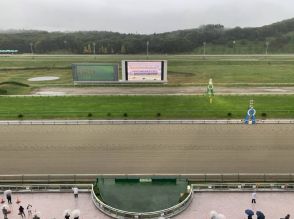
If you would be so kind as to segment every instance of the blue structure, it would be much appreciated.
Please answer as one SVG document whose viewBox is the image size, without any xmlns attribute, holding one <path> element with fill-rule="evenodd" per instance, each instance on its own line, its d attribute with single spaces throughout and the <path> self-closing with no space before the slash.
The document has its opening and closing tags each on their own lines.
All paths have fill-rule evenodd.
<svg viewBox="0 0 294 219">
<path fill-rule="evenodd" d="M 256 119 L 255 114 L 256 116 L 256 111 L 253 106 L 254 102 L 253 100 L 250 100 L 249 108 L 246 115 L 244 123 L 247 124 L 256 124 Z"/>
<path fill-rule="evenodd" d="M 252 107 L 250 107 L 247 112 L 245 119 L 245 122 L 243 123 L 248 124 L 256 124 L 256 116 L 255 118 L 256 110 Z"/>
</svg>

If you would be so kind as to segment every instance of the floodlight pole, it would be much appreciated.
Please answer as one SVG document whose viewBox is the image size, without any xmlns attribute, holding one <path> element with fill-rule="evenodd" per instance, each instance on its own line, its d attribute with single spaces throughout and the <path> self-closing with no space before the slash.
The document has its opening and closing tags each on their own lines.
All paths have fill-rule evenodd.
<svg viewBox="0 0 294 219">
<path fill-rule="evenodd" d="M 32 42 L 30 43 L 31 55 L 33 55 L 33 43 Z"/>
<path fill-rule="evenodd" d="M 93 42 L 93 53 L 95 56 L 96 52 L 96 44 L 97 43 Z"/>
<path fill-rule="evenodd" d="M 266 57 L 268 54 L 269 41 L 266 41 Z"/>
<path fill-rule="evenodd" d="M 203 42 L 203 56 L 205 59 L 206 51 L 206 42 Z"/>
<path fill-rule="evenodd" d="M 146 51 L 147 59 L 149 59 L 149 41 L 147 41 L 146 44 Z"/>
<path fill-rule="evenodd" d="M 234 39 L 233 44 L 233 51 L 235 55 L 236 52 L 236 41 Z"/>
<path fill-rule="evenodd" d="M 68 41 L 64 40 L 64 50 L 66 51 L 64 51 L 66 54 L 67 46 L 67 42 Z"/>
</svg>

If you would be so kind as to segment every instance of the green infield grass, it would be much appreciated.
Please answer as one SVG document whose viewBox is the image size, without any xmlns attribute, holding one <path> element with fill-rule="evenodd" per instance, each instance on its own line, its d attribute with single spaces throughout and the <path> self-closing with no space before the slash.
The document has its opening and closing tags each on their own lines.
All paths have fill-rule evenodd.
<svg viewBox="0 0 294 219">
<path fill-rule="evenodd" d="M 241 56 L 206 56 L 180 55 L 150 55 L 149 60 L 168 60 L 168 84 L 158 86 L 202 86 L 208 83 L 209 78 L 213 78 L 215 86 L 294 86 L 294 56 L 289 55 L 277 56 L 259 56 L 255 55 Z M 83 56 L 76 55 L 70 56 L 27 56 L 17 55 L 15 56 L 0 56 L 0 82 L 11 81 L 26 83 L 30 85 L 32 90 L 39 87 L 66 86 L 73 86 L 71 67 L 71 63 L 100 63 L 121 64 L 121 60 L 139 60 L 146 59 L 145 55 L 99 55 L 95 56 L 91 55 Z M 32 77 L 38 77 L 41 76 L 56 76 L 61 78 L 55 81 L 33 82 L 26 81 Z M 119 70 L 119 75 L 121 74 L 121 70 Z M 140 85 L 131 85 L 135 87 Z"/>
<path fill-rule="evenodd" d="M 210 105 L 208 96 L 72 96 L 48 97 L 36 96 L 0 97 L 0 119 L 96 119 L 243 119 L 247 111 L 249 102 L 252 97 L 244 95 L 245 96 L 217 96 L 213 98 L 213 103 Z M 294 118 L 294 95 L 265 95 L 263 96 L 253 96 L 257 113 L 257 119 L 280 118 Z"/>
</svg>

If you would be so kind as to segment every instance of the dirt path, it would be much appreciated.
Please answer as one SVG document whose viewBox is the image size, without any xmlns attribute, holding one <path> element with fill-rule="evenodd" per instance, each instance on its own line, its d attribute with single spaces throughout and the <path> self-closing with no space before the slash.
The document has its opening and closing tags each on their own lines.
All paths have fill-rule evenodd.
<svg viewBox="0 0 294 219">
<path fill-rule="evenodd" d="M 261 173 L 294 172 L 294 134 L 293 136 L 294 126 L 290 124 L 280 125 L 259 125 L 254 126 L 238 125 L 54 125 L 22 125 L 18 126 L 10 125 L 0 125 L 0 132 L 1 139 L 0 146 L 0 174 L 26 174 L 37 173 L 42 174 L 65 173 L 159 173 L 210 173 L 241 172 L 245 173 L 256 172 Z"/>
<path fill-rule="evenodd" d="M 77 87 L 75 88 L 41 88 L 36 90 L 31 94 L 36 95 L 200 95 L 206 92 L 206 87 Z M 229 94 L 294 94 L 294 87 L 239 87 L 217 87 L 215 89 L 215 93 L 220 95 Z"/>
</svg>

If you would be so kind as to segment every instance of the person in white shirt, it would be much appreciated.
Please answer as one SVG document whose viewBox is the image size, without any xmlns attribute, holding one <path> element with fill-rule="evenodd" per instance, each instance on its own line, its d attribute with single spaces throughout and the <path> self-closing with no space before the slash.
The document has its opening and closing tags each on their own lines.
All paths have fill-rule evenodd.
<svg viewBox="0 0 294 219">
<path fill-rule="evenodd" d="M 256 203 L 256 192 L 253 192 L 252 195 L 252 201 L 250 202 L 255 203 Z"/>
<path fill-rule="evenodd" d="M 78 198 L 78 191 L 79 191 L 77 187 L 74 187 L 73 190 L 75 199 L 76 198 Z"/>
</svg>

